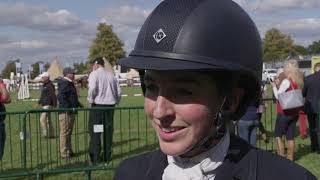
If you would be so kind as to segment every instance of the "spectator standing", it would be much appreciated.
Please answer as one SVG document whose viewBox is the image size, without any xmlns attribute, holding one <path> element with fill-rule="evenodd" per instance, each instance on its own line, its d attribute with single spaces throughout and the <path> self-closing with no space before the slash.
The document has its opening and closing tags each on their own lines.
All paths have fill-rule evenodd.
<svg viewBox="0 0 320 180">
<path fill-rule="evenodd" d="M 305 98 L 305 110 L 308 118 L 309 128 L 309 132 L 311 143 L 311 148 L 312 152 L 316 152 L 320 153 L 320 123 L 318 118 L 317 120 L 317 115 L 320 111 L 320 63 L 317 63 L 314 68 L 314 74 L 310 75 L 305 78 L 305 85 L 303 90 L 303 94 Z"/>
<path fill-rule="evenodd" d="M 88 101 L 92 107 L 105 107 L 111 109 L 101 110 L 91 110 L 89 117 L 89 125 L 90 139 L 89 152 L 91 163 L 95 164 L 101 161 L 100 155 L 101 151 L 101 133 L 103 136 L 103 161 L 109 161 L 111 156 L 111 151 L 113 132 L 114 111 L 113 107 L 120 101 L 121 94 L 120 87 L 116 78 L 111 70 L 106 70 L 104 66 L 105 66 L 105 62 L 102 58 L 98 58 L 94 60 L 93 67 L 93 71 L 90 73 L 89 80 Z"/>
<path fill-rule="evenodd" d="M 75 74 L 74 70 L 68 67 L 63 70 L 63 73 L 64 77 L 58 80 L 58 94 L 59 108 L 75 108 L 82 107 L 82 105 L 79 101 L 78 98 L 77 91 L 73 82 L 74 80 Z M 75 113 L 73 112 L 64 112 L 59 114 L 60 130 L 60 149 L 61 157 L 64 159 L 70 159 L 74 154 L 73 150 L 72 149 L 71 138 L 75 117 Z"/>
<path fill-rule="evenodd" d="M 57 106 L 57 98 L 55 92 L 55 88 L 53 84 L 50 80 L 50 76 L 48 72 L 46 72 L 40 75 L 40 76 L 42 80 L 43 84 L 40 97 L 38 104 L 42 106 L 42 108 L 46 110 L 51 109 Z M 43 137 L 47 137 L 50 138 L 54 137 L 54 130 L 51 119 L 51 116 L 49 112 L 43 112 L 42 114 L 41 112 L 40 120 L 42 135 Z"/>
<path fill-rule="evenodd" d="M 277 153 L 282 156 L 285 156 L 284 147 L 284 143 L 282 139 L 282 135 L 286 135 L 287 143 L 287 159 L 294 161 L 294 155 L 295 139 L 294 141 L 295 133 L 296 123 L 298 119 L 299 112 L 301 108 L 297 108 L 288 110 L 283 110 L 278 100 L 278 95 L 287 91 L 298 88 L 301 89 L 303 88 L 303 73 L 299 70 L 297 61 L 291 59 L 286 62 L 283 69 L 283 72 L 279 75 L 280 78 L 275 79 L 275 82 L 270 83 L 272 84 L 274 96 L 277 100 L 277 112 L 278 110 L 275 128 L 275 133 L 277 148 Z M 283 78 L 280 76 L 284 76 Z"/>
<path fill-rule="evenodd" d="M 266 112 L 267 104 L 264 99 L 267 98 L 267 87 L 264 83 L 261 87 L 260 97 L 258 101 L 258 105 L 259 104 L 257 109 L 258 117 L 258 128 L 261 133 L 262 139 L 267 143 L 269 143 L 269 138 L 266 130 L 262 122 L 262 114 Z"/>
<path fill-rule="evenodd" d="M 5 113 L 6 111 L 5 105 L 3 105 L 11 102 L 11 100 L 10 95 L 7 89 L 6 90 L 6 86 L 3 81 L 1 77 L 0 78 L 0 113 Z M 6 139 L 5 124 L 4 119 L 5 121 L 6 116 L 5 114 L 1 114 L 0 117 L 0 159 L 1 161 L 4 153 L 4 148 Z"/>
<path fill-rule="evenodd" d="M 256 103 L 252 103 L 247 109 L 245 114 L 242 116 L 238 122 L 238 133 L 241 138 L 245 140 L 250 144 L 255 147 L 256 146 L 257 136 L 257 129 L 259 125 L 259 116 L 257 112 L 258 104 Z"/>
<path fill-rule="evenodd" d="M 307 116 L 305 112 L 305 110 L 301 109 L 299 112 L 299 131 L 300 137 L 301 139 L 305 139 L 308 135 L 307 134 Z"/>
</svg>

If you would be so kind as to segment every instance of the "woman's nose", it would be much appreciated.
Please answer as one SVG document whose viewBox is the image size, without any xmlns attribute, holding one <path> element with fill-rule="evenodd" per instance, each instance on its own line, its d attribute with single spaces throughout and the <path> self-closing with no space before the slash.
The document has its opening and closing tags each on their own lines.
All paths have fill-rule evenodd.
<svg viewBox="0 0 320 180">
<path fill-rule="evenodd" d="M 156 104 L 153 112 L 153 116 L 158 119 L 162 119 L 166 117 L 168 117 L 174 115 L 173 103 L 170 100 L 163 96 L 158 96 L 156 100 Z"/>
</svg>

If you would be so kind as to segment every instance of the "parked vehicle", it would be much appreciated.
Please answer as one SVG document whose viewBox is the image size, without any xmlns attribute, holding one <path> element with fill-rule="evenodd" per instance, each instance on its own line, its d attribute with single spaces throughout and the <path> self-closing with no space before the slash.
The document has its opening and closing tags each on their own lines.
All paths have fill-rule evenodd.
<svg viewBox="0 0 320 180">
<path fill-rule="evenodd" d="M 264 69 L 263 72 L 262 76 L 262 80 L 268 82 L 273 81 L 277 74 L 277 69 Z"/>
</svg>

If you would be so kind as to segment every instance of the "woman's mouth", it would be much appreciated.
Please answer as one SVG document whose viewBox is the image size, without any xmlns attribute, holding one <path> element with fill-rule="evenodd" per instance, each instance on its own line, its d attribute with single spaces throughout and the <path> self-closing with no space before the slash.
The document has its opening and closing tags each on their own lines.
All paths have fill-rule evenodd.
<svg viewBox="0 0 320 180">
<path fill-rule="evenodd" d="M 160 129 L 166 133 L 170 133 L 175 132 L 184 128 L 185 127 L 169 127 L 167 128 L 163 127 Z"/>
<path fill-rule="evenodd" d="M 159 138 L 165 141 L 173 141 L 177 139 L 178 139 L 179 135 L 180 137 L 181 135 L 184 131 L 184 129 L 187 127 L 164 127 L 158 126 L 158 132 Z"/>
</svg>

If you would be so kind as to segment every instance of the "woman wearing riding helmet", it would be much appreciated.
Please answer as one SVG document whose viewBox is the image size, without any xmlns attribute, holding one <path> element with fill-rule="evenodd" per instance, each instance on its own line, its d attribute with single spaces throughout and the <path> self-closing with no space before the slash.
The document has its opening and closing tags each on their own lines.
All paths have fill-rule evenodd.
<svg viewBox="0 0 320 180">
<path fill-rule="evenodd" d="M 261 39 L 255 25 L 249 17 L 237 4 L 230 0 L 163 0 L 149 16 L 140 30 L 134 49 L 128 57 L 117 61 L 120 65 L 137 69 L 144 70 L 145 96 L 145 110 L 159 139 L 160 149 L 128 159 L 121 164 L 117 170 L 114 179 L 137 179 L 141 180 L 154 179 L 172 180 L 177 179 L 206 179 L 210 180 L 235 179 L 316 179 L 311 173 L 299 166 L 275 155 L 255 148 L 249 145 L 243 140 L 229 133 L 229 123 L 233 120 L 237 120 L 242 116 L 250 102 L 259 96 L 260 88 L 261 64 Z M 273 171 L 278 173 L 269 173 Z"/>
</svg>

